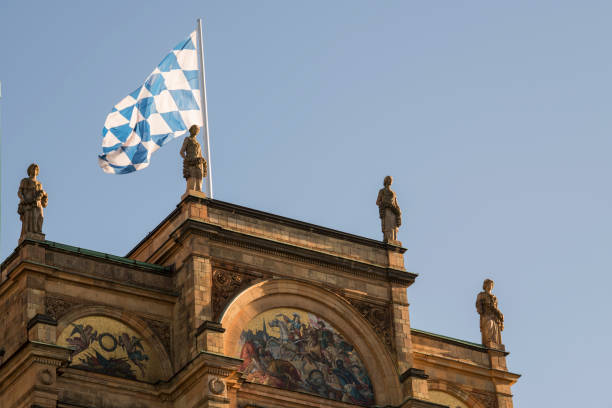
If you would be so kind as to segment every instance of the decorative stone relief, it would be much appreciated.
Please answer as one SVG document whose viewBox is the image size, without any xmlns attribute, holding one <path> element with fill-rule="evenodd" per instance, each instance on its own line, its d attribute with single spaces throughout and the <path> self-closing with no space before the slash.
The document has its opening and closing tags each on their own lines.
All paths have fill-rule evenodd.
<svg viewBox="0 0 612 408">
<path fill-rule="evenodd" d="M 379 305 L 369 302 L 363 300 L 359 300 L 344 296 L 360 313 L 370 324 L 381 340 L 387 347 L 391 353 L 391 355 L 395 355 L 395 350 L 393 338 L 394 337 L 393 328 L 391 307 Z"/>
<path fill-rule="evenodd" d="M 495 393 L 473 390 L 470 393 L 472 397 L 480 401 L 488 408 L 498 408 L 497 398 Z"/>
<path fill-rule="evenodd" d="M 170 346 L 171 338 L 171 330 L 169 324 L 160 321 L 139 316 L 143 320 L 144 320 L 151 329 L 156 335 L 161 342 L 169 356 L 171 354 L 171 350 Z"/>
<path fill-rule="evenodd" d="M 217 378 L 213 378 L 208 382 L 209 389 L 212 393 L 218 395 L 222 394 L 225 390 L 225 384 Z"/>
<path fill-rule="evenodd" d="M 60 318 L 67 312 L 71 309 L 78 306 L 83 304 L 74 300 L 67 300 L 67 299 L 49 296 L 46 296 L 45 300 L 45 304 L 46 314 L 52 317 L 56 320 Z"/>
<path fill-rule="evenodd" d="M 218 321 L 222 312 L 233 297 L 243 289 L 251 284 L 255 280 L 255 276 L 250 276 L 242 273 L 223 269 L 214 269 L 212 280 L 213 281 L 212 296 L 212 305 L 214 320 Z"/>
<path fill-rule="evenodd" d="M 54 380 L 54 377 L 52 372 L 47 368 L 45 368 L 38 373 L 38 380 L 44 385 L 49 385 L 53 384 Z"/>
</svg>

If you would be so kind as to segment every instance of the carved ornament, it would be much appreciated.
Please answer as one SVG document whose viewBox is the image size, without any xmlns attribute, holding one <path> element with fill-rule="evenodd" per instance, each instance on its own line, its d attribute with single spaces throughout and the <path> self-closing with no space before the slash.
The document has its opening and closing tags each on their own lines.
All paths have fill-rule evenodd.
<svg viewBox="0 0 612 408">
<path fill-rule="evenodd" d="M 212 282 L 212 305 L 214 321 L 218 321 L 221 314 L 231 299 L 237 295 L 241 291 L 252 283 L 256 278 L 256 277 L 241 273 L 236 271 L 232 271 L 224 269 L 216 269 L 213 271 Z"/>
<path fill-rule="evenodd" d="M 470 393 L 472 397 L 480 401 L 488 408 L 498 408 L 497 398 L 495 393 L 473 390 Z"/>
<path fill-rule="evenodd" d="M 208 382 L 209 389 L 212 393 L 218 395 L 222 394 L 225 390 L 225 384 L 217 378 L 213 378 Z"/>
<path fill-rule="evenodd" d="M 169 356 L 171 352 L 170 346 L 171 342 L 171 332 L 170 325 L 166 323 L 160 321 L 139 316 L 149 327 L 155 334 L 161 342 Z"/>
<path fill-rule="evenodd" d="M 345 299 L 349 301 L 370 324 L 380 339 L 390 351 L 393 357 L 395 354 L 393 325 L 392 316 L 391 305 L 380 305 L 364 300 L 360 300 L 344 296 Z"/>
<path fill-rule="evenodd" d="M 46 296 L 45 301 L 46 314 L 54 318 L 56 321 L 60 318 L 70 310 L 75 307 L 84 304 L 75 300 L 68 300 L 63 298 L 59 298 L 50 296 Z"/>
</svg>

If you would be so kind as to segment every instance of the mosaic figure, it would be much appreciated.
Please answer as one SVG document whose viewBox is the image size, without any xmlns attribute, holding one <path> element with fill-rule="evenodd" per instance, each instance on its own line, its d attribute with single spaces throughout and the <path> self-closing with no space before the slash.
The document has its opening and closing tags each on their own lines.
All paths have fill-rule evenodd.
<svg viewBox="0 0 612 408">
<path fill-rule="evenodd" d="M 294 309 L 283 308 L 270 310 L 259 315 L 251 321 L 241 334 L 240 345 L 240 358 L 244 360 L 240 369 L 246 376 L 248 381 L 285 389 L 310 393 L 326 398 L 366 406 L 374 405 L 374 394 L 372 384 L 365 368 L 354 347 L 328 323 L 314 314 Z"/>
</svg>

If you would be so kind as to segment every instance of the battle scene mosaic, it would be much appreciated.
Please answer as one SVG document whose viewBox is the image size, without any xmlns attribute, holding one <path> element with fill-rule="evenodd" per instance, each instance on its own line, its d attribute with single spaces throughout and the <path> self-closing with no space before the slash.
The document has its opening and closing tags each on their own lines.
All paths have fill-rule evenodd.
<svg viewBox="0 0 612 408">
<path fill-rule="evenodd" d="M 242 330 L 239 346 L 240 357 L 244 360 L 240 369 L 246 376 L 248 381 L 296 391 L 304 392 L 331 399 L 367 406 L 374 405 L 374 393 L 370 378 L 355 348 L 326 321 L 311 313 L 291 308 L 274 308 L 258 315 Z"/>
<path fill-rule="evenodd" d="M 74 321 L 65 328 L 58 338 L 58 344 L 73 348 L 71 368 L 76 368 L 88 371 L 136 380 L 153 381 L 159 378 L 159 365 L 157 359 L 153 356 L 149 343 L 142 336 L 126 325 L 119 321 L 103 316 L 88 316 Z"/>
</svg>

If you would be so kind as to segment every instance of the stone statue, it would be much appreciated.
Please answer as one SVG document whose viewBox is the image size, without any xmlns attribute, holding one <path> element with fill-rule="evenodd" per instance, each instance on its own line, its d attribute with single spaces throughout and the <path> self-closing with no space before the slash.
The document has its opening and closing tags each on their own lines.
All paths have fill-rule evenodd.
<svg viewBox="0 0 612 408">
<path fill-rule="evenodd" d="M 501 332 L 504 328 L 504 317 L 498 308 L 498 304 L 496 296 L 491 293 L 495 283 L 489 279 L 485 279 L 483 285 L 483 291 L 478 294 L 476 302 L 476 308 L 480 316 L 480 328 L 482 336 L 482 344 L 489 347 L 502 344 L 501 337 Z"/>
<path fill-rule="evenodd" d="M 380 189 L 376 202 L 376 204 L 379 208 L 379 213 L 381 220 L 381 226 L 383 234 L 383 239 L 385 242 L 398 243 L 397 238 L 398 229 L 401 225 L 401 211 L 398 204 L 395 192 L 390 189 L 393 180 L 391 176 L 386 176 L 384 179 L 384 188 Z"/>
<path fill-rule="evenodd" d="M 47 206 L 48 200 L 48 195 L 43 189 L 41 184 L 36 178 L 39 172 L 39 168 L 37 164 L 31 164 L 27 170 L 28 177 L 21 180 L 18 192 L 18 196 L 20 200 L 18 207 L 18 213 L 22 222 L 22 227 L 20 240 L 24 238 L 27 233 L 42 234 L 43 214 L 43 208 Z"/>
<path fill-rule="evenodd" d="M 183 159 L 183 175 L 187 182 L 187 191 L 191 190 L 202 191 L 202 183 L 203 179 L 207 174 L 207 165 L 206 161 L 202 156 L 200 145 L 195 137 L 199 132 L 199 127 L 196 125 L 192 125 L 189 130 L 190 135 L 184 139 L 180 154 Z"/>
</svg>

